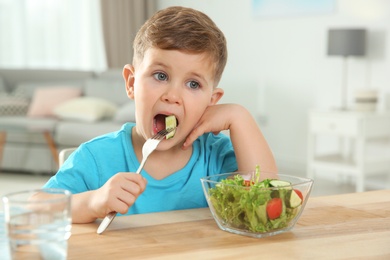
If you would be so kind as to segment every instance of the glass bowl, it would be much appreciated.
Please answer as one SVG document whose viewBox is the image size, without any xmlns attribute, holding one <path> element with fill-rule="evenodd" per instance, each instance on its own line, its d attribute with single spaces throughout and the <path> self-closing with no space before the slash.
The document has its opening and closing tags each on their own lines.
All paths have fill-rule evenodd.
<svg viewBox="0 0 390 260">
<path fill-rule="evenodd" d="M 303 211 L 310 194 L 313 183 L 311 179 L 281 174 L 277 174 L 277 181 L 274 176 L 267 173 L 260 173 L 261 179 L 268 179 L 270 187 L 265 187 L 255 181 L 256 176 L 254 172 L 240 173 L 239 172 L 221 174 L 205 177 L 201 179 L 202 186 L 211 212 L 219 228 L 232 233 L 259 238 L 279 234 L 291 230 L 297 222 Z M 226 183 L 225 179 L 229 179 L 229 183 Z"/>
</svg>

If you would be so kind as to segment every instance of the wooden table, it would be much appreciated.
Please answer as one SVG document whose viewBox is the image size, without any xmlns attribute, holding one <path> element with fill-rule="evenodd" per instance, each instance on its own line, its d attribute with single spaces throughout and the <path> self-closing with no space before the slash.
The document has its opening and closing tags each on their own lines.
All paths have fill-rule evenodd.
<svg viewBox="0 0 390 260">
<path fill-rule="evenodd" d="M 152 258 L 163 259 L 302 259 L 390 259 L 390 190 L 359 193 L 310 198 L 302 215 L 295 227 L 289 232 L 266 238 L 253 238 L 233 234 L 219 229 L 213 219 L 208 208 L 118 217 L 114 221 L 102 235 L 95 234 L 100 221 L 89 224 L 74 224 L 72 228 L 72 235 L 69 241 L 69 248 L 68 259 L 148 259 Z"/>
</svg>

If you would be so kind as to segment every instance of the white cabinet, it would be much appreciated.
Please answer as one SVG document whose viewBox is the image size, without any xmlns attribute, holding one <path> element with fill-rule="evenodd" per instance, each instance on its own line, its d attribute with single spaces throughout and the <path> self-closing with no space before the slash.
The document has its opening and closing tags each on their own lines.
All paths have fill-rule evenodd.
<svg viewBox="0 0 390 260">
<path fill-rule="evenodd" d="M 336 172 L 351 175 L 356 178 L 356 192 L 364 191 L 365 185 L 365 178 L 371 174 L 384 173 L 390 173 L 390 153 L 385 153 L 373 154 L 368 152 L 368 145 L 372 142 L 388 142 L 390 145 L 390 113 L 365 112 L 343 111 L 331 111 L 327 112 L 313 111 L 309 113 L 308 136 L 308 165 L 307 174 L 309 178 L 314 178 L 316 171 L 321 169 L 326 171 L 330 174 Z M 337 151 L 333 152 L 319 152 L 318 141 L 322 136 L 328 138 L 336 138 L 338 145 Z"/>
</svg>

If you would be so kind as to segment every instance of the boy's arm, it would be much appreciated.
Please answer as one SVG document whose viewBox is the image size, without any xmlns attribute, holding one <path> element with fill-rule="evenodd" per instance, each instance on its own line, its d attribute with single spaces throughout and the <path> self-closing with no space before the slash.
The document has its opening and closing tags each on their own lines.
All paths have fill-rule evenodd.
<svg viewBox="0 0 390 260">
<path fill-rule="evenodd" d="M 90 210 L 89 206 L 89 202 L 92 195 L 93 191 L 87 191 L 89 192 L 85 192 L 77 194 L 72 195 L 71 202 L 71 207 L 72 223 L 89 223 L 95 221 L 97 218 L 95 214 Z M 49 195 L 45 193 L 37 193 L 33 195 L 32 194 L 32 199 L 49 199 L 51 195 Z"/>
<path fill-rule="evenodd" d="M 206 132 L 210 132 L 217 133 L 223 130 L 229 130 L 237 161 L 238 167 L 238 171 L 254 171 L 256 165 L 260 166 L 261 171 L 273 173 L 277 174 L 277 166 L 273 155 L 259 127 L 249 111 L 242 106 L 237 104 L 219 104 L 217 105 L 209 106 L 200 120 L 197 125 L 189 135 L 186 140 L 183 147 L 185 149 L 190 146 L 195 139 Z"/>
<path fill-rule="evenodd" d="M 94 221 L 98 218 L 96 212 L 92 210 L 90 206 L 89 207 L 90 201 L 92 196 L 95 191 L 88 191 L 86 192 L 80 193 L 72 195 L 71 211 L 72 213 L 72 222 L 75 223 L 89 223 Z"/>
<path fill-rule="evenodd" d="M 232 110 L 232 120 L 230 124 L 230 135 L 235 152 L 239 171 L 253 171 L 256 165 L 259 165 L 262 172 L 277 173 L 277 168 L 275 160 L 271 150 L 260 129 L 251 114 L 244 107 L 236 106 Z"/>
</svg>

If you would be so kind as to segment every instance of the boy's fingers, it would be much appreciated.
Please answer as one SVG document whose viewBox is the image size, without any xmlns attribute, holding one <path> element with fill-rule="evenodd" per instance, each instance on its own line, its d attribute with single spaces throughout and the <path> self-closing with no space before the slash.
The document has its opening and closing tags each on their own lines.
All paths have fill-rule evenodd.
<svg viewBox="0 0 390 260">
<path fill-rule="evenodd" d="M 126 214 L 130 208 L 128 207 L 134 203 L 135 199 L 135 198 L 132 199 L 127 199 L 126 201 L 119 199 L 116 204 L 115 207 L 114 211 L 115 211 L 121 214 Z M 131 202 L 132 200 L 133 202 Z"/>
<path fill-rule="evenodd" d="M 195 127 L 187 137 L 183 145 L 183 149 L 186 149 L 191 146 L 194 141 L 195 140 L 204 133 L 202 129 L 199 127 Z"/>
<path fill-rule="evenodd" d="M 124 184 L 122 187 L 123 190 L 126 191 L 127 194 L 126 195 L 129 193 L 133 195 L 133 196 L 137 196 L 142 193 L 144 189 L 142 183 L 141 185 L 135 182 L 129 182 L 131 183 Z"/>
</svg>

